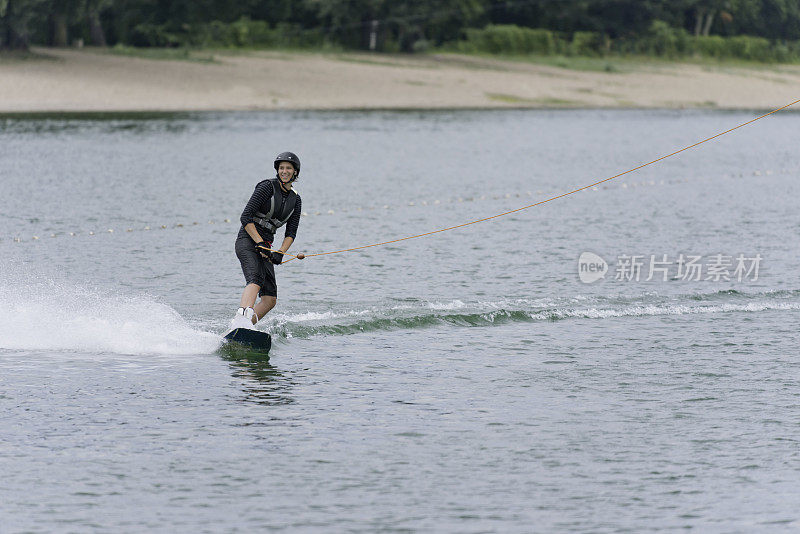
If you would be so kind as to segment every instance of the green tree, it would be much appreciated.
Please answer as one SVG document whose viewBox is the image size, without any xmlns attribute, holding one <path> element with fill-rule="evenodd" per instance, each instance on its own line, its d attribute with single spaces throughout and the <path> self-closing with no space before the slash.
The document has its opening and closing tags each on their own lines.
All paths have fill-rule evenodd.
<svg viewBox="0 0 800 534">
<path fill-rule="evenodd" d="M 81 15 L 84 11 L 85 7 L 85 0 L 50 0 L 47 2 L 52 24 L 52 34 L 50 40 L 50 44 L 57 47 L 66 47 L 69 43 L 69 28 Z"/>
<path fill-rule="evenodd" d="M 35 21 L 45 18 L 45 0 L 0 0 L 0 49 L 7 49 L 26 50 L 30 45 Z"/>
<path fill-rule="evenodd" d="M 101 12 L 112 5 L 112 0 L 86 0 L 85 5 L 85 16 L 88 27 L 91 43 L 96 46 L 107 47 L 107 41 L 101 20 Z"/>
<path fill-rule="evenodd" d="M 408 0 L 402 1 L 380 0 L 306 0 L 305 5 L 316 15 L 318 23 L 324 27 L 332 40 L 348 47 L 359 48 L 369 48 L 372 35 L 376 30 L 380 34 L 378 48 L 392 49 L 392 44 L 401 50 L 410 51 L 424 47 L 428 43 L 440 44 L 445 41 L 456 39 L 463 29 L 482 17 L 488 4 L 487 0 Z"/>
<path fill-rule="evenodd" d="M 654 20 L 662 20 L 670 24 L 682 25 L 682 10 L 676 7 L 677 0 L 540 0 L 536 2 L 492 0 L 487 9 L 490 22 L 523 25 L 536 28 L 543 28 L 571 34 L 577 31 L 598 33 L 611 37 L 645 35 Z"/>
<path fill-rule="evenodd" d="M 402 50 L 411 51 L 426 47 L 428 43 L 439 45 L 444 42 L 458 38 L 465 27 L 469 27 L 482 18 L 485 13 L 488 3 L 483 0 L 414 0 L 402 2 L 387 2 L 388 6 L 386 13 L 387 25 L 395 31 L 397 40 Z"/>
<path fill-rule="evenodd" d="M 791 40 L 800 39 L 800 3 L 796 0 L 730 0 L 730 11 L 731 15 L 730 34 L 743 34 L 756 35 L 772 39 Z"/>
<path fill-rule="evenodd" d="M 684 9 L 690 13 L 694 20 L 692 29 L 695 36 L 709 36 L 716 17 L 722 13 L 729 14 L 730 8 L 730 4 L 729 0 L 684 0 L 683 5 Z"/>
<path fill-rule="evenodd" d="M 305 6 L 314 13 L 318 24 L 325 28 L 325 32 L 331 40 L 352 48 L 368 48 L 372 29 L 372 21 L 382 19 L 384 17 L 387 0 L 305 0 Z"/>
</svg>

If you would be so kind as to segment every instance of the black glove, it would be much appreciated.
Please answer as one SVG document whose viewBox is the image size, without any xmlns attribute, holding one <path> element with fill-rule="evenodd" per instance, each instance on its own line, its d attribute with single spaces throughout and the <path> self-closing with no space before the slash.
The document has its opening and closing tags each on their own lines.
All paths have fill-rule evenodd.
<svg viewBox="0 0 800 534">
<path fill-rule="evenodd" d="M 271 253 L 270 246 L 271 248 L 271 243 L 265 241 L 261 241 L 255 245 L 256 251 L 269 257 Z"/>
<path fill-rule="evenodd" d="M 269 257 L 271 262 L 276 265 L 280 265 L 282 263 L 283 255 L 282 253 L 278 252 L 272 252 Z"/>
</svg>

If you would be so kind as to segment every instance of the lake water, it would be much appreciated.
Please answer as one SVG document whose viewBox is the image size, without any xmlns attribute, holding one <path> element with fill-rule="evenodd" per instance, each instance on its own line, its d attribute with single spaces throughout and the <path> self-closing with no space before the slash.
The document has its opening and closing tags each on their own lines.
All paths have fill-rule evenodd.
<svg viewBox="0 0 800 534">
<path fill-rule="evenodd" d="M 634 532 L 695 528 L 704 532 L 790 531 L 800 527 L 800 352 L 798 258 L 800 163 L 797 154 L 800 114 L 777 114 L 673 158 L 577 194 L 483 223 L 390 245 L 290 262 L 278 268 L 279 302 L 258 327 L 274 335 L 269 360 L 218 351 L 244 283 L 234 250 L 239 215 L 256 182 L 272 175 L 272 157 L 282 150 L 296 151 L 303 163 L 298 184 L 305 213 L 292 252 L 320 253 L 418 234 L 515 209 L 609 177 L 751 119 L 759 113 L 711 111 L 509 111 L 351 112 L 0 116 L 0 529 L 4 532 L 248 532 L 268 530 L 334 532 Z M 604 278 L 585 284 L 578 267 L 583 254 L 584 280 L 606 265 Z"/>
</svg>

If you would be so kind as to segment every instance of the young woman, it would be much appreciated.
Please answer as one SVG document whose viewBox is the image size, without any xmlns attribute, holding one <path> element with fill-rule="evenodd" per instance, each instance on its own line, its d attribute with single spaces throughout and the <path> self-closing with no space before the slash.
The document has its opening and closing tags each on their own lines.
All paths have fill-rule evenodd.
<svg viewBox="0 0 800 534">
<path fill-rule="evenodd" d="M 231 329 L 240 328 L 250 328 L 276 305 L 277 297 L 277 286 L 273 266 L 281 264 L 283 257 L 295 239 L 301 215 L 301 197 L 291 188 L 300 173 L 300 159 L 293 152 L 282 152 L 275 159 L 276 178 L 264 180 L 258 183 L 240 218 L 242 225 L 236 240 L 235 249 L 247 284 L 240 300 L 240 305 L 230 325 Z M 286 225 L 283 242 L 276 250 L 272 245 L 277 228 Z"/>
</svg>

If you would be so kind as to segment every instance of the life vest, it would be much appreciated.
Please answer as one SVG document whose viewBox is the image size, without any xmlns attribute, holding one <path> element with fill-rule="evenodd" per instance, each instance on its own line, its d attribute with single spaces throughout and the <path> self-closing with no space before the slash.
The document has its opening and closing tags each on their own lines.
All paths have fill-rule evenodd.
<svg viewBox="0 0 800 534">
<path fill-rule="evenodd" d="M 253 218 L 254 223 L 269 234 L 267 241 L 272 241 L 276 230 L 285 224 L 290 218 L 294 210 L 296 203 L 297 195 L 295 191 L 291 190 L 284 195 L 282 190 L 278 191 L 281 186 L 278 178 L 270 180 L 273 186 L 273 193 L 270 199 L 267 213 L 256 212 Z M 281 202 L 277 202 L 280 197 Z"/>
</svg>

